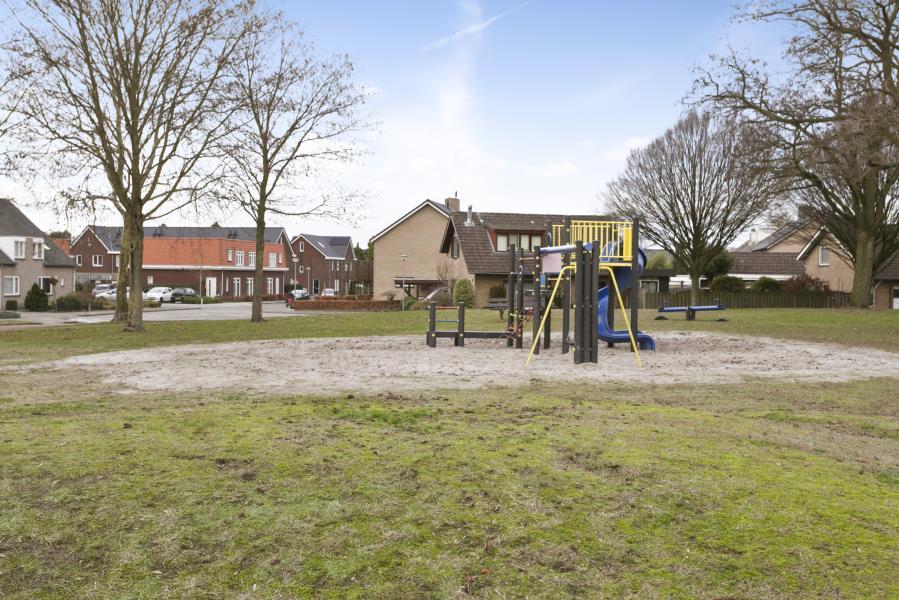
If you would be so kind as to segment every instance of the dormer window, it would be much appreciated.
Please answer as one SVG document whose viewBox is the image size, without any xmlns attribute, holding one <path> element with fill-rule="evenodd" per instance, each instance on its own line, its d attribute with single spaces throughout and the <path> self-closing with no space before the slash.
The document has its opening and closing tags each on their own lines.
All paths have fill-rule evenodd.
<svg viewBox="0 0 899 600">
<path fill-rule="evenodd" d="M 33 249 L 32 258 L 36 260 L 43 260 L 44 256 L 44 247 L 43 242 L 33 242 Z"/>
<path fill-rule="evenodd" d="M 529 232 L 503 232 L 496 235 L 496 251 L 501 252 L 508 251 L 509 247 L 513 245 L 518 249 L 522 249 L 528 251 L 542 245 L 542 234 L 537 234 Z"/>
<path fill-rule="evenodd" d="M 25 241 L 14 241 L 14 253 L 16 259 L 25 259 Z"/>
</svg>

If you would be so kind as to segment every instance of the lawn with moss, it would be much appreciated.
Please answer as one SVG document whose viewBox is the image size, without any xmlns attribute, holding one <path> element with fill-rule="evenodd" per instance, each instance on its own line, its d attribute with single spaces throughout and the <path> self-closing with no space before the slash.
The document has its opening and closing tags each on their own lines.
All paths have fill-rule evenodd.
<svg viewBox="0 0 899 600">
<path fill-rule="evenodd" d="M 252 323 L 247 320 L 217 321 L 146 322 L 146 331 L 139 333 L 123 331 L 121 325 L 113 323 L 69 325 L 0 332 L 0 365 L 62 358 L 81 354 L 195 343 L 229 342 L 251 340 L 413 334 L 424 336 L 427 325 L 427 313 L 423 311 L 326 314 L 302 317 L 274 318 L 261 323 Z M 697 321 L 687 322 L 680 316 L 672 316 L 666 321 L 655 321 L 656 311 L 640 311 L 640 329 L 647 331 L 690 330 L 767 336 L 805 341 L 834 343 L 899 351 L 899 311 L 872 311 L 793 309 L 744 309 L 701 314 Z M 506 325 L 494 310 L 470 310 L 465 313 L 467 330 L 502 330 Z M 553 328 L 558 331 L 562 320 L 557 310 L 553 316 Z M 727 322 L 717 322 L 718 317 L 727 317 Z M 617 325 L 622 326 L 623 320 L 619 315 Z"/>
<path fill-rule="evenodd" d="M 895 402 L 896 379 L 815 386 L 753 383 L 736 386 L 539 387 L 471 392 L 321 398 L 235 394 L 118 395 L 79 392 L 76 397 L 59 396 L 55 382 L 20 380 L 23 393 L 0 401 L 0 597 L 245 597 L 418 598 L 422 597 L 891 598 L 899 595 L 899 407 Z M 0 374 L 3 390 L 11 376 Z"/>
</svg>

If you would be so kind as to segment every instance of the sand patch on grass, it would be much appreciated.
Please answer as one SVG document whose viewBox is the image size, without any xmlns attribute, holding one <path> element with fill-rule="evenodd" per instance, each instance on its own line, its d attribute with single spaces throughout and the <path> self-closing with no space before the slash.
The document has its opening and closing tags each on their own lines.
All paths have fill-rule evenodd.
<svg viewBox="0 0 899 600">
<path fill-rule="evenodd" d="M 694 332 L 658 332 L 656 352 L 642 352 L 643 367 L 637 367 L 634 354 L 623 346 L 610 349 L 601 344 L 598 364 L 573 365 L 572 354 L 562 355 L 556 342 L 525 367 L 527 351 L 510 349 L 498 340 L 469 340 L 464 348 L 453 347 L 449 340 L 440 340 L 436 350 L 426 347 L 423 336 L 378 336 L 359 338 L 327 338 L 185 345 L 87 355 L 22 368 L 26 369 L 85 370 L 105 383 L 125 391 L 181 391 L 218 390 L 291 392 L 328 395 L 349 391 L 369 392 L 522 385 L 533 379 L 548 381 L 621 381 L 635 383 L 736 383 L 752 377 L 775 378 L 782 381 L 840 381 L 873 377 L 899 376 L 899 353 L 766 338 Z"/>
</svg>

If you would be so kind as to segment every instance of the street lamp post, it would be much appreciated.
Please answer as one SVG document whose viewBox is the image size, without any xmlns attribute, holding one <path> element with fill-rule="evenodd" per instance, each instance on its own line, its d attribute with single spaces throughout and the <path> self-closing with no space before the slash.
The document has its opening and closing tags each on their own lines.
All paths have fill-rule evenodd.
<svg viewBox="0 0 899 600">
<path fill-rule="evenodd" d="M 408 255 L 404 254 L 401 257 L 403 267 L 402 268 L 402 286 L 401 307 L 401 311 L 405 310 L 406 281 L 406 262 L 408 258 Z"/>
<path fill-rule="evenodd" d="M 299 257 L 298 256 L 294 256 L 292 257 L 292 261 L 294 264 L 294 273 L 293 284 L 295 290 L 297 285 L 298 284 L 297 275 L 297 265 L 299 261 Z"/>
</svg>

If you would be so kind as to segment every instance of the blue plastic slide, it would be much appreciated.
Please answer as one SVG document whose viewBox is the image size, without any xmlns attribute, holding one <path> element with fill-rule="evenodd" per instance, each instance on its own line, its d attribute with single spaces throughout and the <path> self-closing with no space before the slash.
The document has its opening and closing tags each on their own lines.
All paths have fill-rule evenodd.
<svg viewBox="0 0 899 600">
<path fill-rule="evenodd" d="M 610 285 L 607 285 L 598 291 L 598 316 L 597 320 L 598 336 L 600 340 L 607 342 L 630 344 L 630 336 L 628 330 L 612 330 L 609 325 L 608 318 Z M 655 343 L 653 338 L 644 332 L 638 331 L 637 336 L 638 345 L 641 350 L 655 350 Z"/>
</svg>

